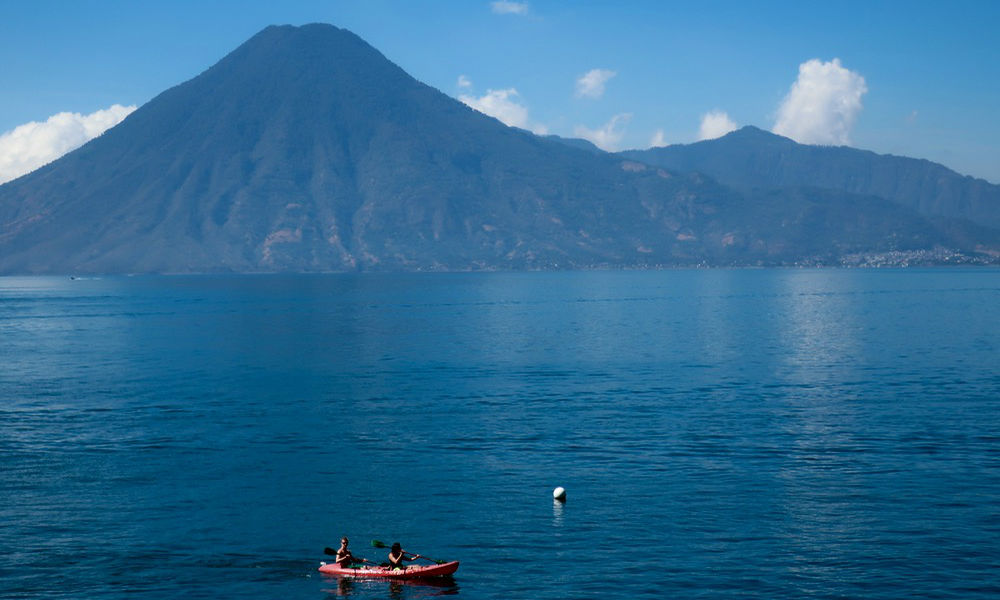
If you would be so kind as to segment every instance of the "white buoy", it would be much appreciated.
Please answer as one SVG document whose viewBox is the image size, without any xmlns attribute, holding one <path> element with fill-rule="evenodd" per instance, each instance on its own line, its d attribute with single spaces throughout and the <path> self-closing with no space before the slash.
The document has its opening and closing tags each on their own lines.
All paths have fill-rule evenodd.
<svg viewBox="0 0 1000 600">
<path fill-rule="evenodd" d="M 560 502 L 565 502 L 566 498 L 566 491 L 562 486 L 556 487 L 553 491 L 553 498 Z"/>
</svg>

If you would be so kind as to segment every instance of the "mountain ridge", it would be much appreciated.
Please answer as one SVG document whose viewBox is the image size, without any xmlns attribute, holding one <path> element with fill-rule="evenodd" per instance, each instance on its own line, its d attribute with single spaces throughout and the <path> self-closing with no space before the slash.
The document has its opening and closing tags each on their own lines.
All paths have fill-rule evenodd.
<svg viewBox="0 0 1000 600">
<path fill-rule="evenodd" d="M 943 165 L 928 160 L 873 152 L 846 146 L 827 146 L 800 144 L 788 138 L 751 126 L 746 126 L 719 138 L 644 150 L 631 150 L 618 153 L 622 156 L 657 166 L 686 172 L 695 171 L 707 174 L 723 183 L 741 189 L 795 187 L 812 187 L 883 197 L 925 215 L 964 219 L 1000 229 L 1000 185 L 958 173 Z"/>
</svg>

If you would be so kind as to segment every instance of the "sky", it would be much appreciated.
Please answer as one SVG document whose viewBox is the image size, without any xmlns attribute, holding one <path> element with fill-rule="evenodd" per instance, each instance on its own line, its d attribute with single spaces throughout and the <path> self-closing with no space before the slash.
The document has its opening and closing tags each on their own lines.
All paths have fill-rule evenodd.
<svg viewBox="0 0 1000 600">
<path fill-rule="evenodd" d="M 196 76 L 267 25 L 325 22 L 353 31 L 417 79 L 507 124 L 546 134 L 585 138 L 610 151 L 708 140 L 748 124 L 806 143 L 846 145 L 877 152 L 930 159 L 962 173 L 1000 184 L 1000 35 L 1000 2 L 991 0 L 822 2 L 814 1 L 529 1 L 247 0 L 144 2 L 102 0 L 0 0 L 0 183 L 37 167 L 93 138 L 163 91 Z"/>
</svg>

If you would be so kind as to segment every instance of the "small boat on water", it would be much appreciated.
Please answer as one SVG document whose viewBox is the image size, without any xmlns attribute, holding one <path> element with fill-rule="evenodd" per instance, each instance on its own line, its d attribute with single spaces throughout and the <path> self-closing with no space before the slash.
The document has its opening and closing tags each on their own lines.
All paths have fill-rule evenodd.
<svg viewBox="0 0 1000 600">
<path fill-rule="evenodd" d="M 459 560 L 430 565 L 409 565 L 402 569 L 383 566 L 361 566 L 343 567 L 335 563 L 321 563 L 318 570 L 322 573 L 330 575 L 365 578 L 410 579 L 422 579 L 449 576 L 456 572 L 459 566 Z"/>
</svg>

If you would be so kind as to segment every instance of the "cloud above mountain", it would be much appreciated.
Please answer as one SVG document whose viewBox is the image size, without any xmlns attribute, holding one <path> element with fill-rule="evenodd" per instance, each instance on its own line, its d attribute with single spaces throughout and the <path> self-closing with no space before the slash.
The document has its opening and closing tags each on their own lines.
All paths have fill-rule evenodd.
<svg viewBox="0 0 1000 600">
<path fill-rule="evenodd" d="M 0 184 L 28 173 L 79 147 L 120 122 L 137 107 L 116 104 L 108 108 L 86 115 L 78 113 L 64 112 L 51 116 L 44 122 L 29 122 L 0 135 Z"/>
<path fill-rule="evenodd" d="M 663 129 L 657 129 L 652 136 L 649 142 L 648 146 L 649 148 L 662 147 L 669 145 L 666 140 L 665 133 Z"/>
<path fill-rule="evenodd" d="M 500 90 L 488 89 L 485 95 L 478 97 L 463 94 L 459 96 L 459 100 L 474 109 L 499 120 L 509 126 L 525 129 L 537 134 L 547 134 L 547 127 L 530 121 L 527 107 L 521 103 L 518 91 L 514 87 Z"/>
<path fill-rule="evenodd" d="M 868 91 L 865 80 L 861 75 L 842 66 L 839 59 L 835 58 L 829 62 L 812 59 L 800 65 L 798 77 L 779 107 L 773 132 L 793 139 L 801 143 L 829 145 L 849 145 L 850 133 L 863 107 L 861 98 Z"/>
<path fill-rule="evenodd" d="M 725 111 L 715 110 L 707 113 L 702 116 L 698 137 L 698 141 L 713 139 L 717 138 L 737 129 L 738 125 L 731 119 Z"/>
<path fill-rule="evenodd" d="M 592 142 L 600 148 L 606 151 L 616 151 L 625 134 L 625 127 L 632 118 L 632 113 L 622 113 L 614 116 L 606 123 L 602 126 L 596 129 L 590 129 L 581 125 L 576 126 L 574 130 L 574 135 Z"/>
<path fill-rule="evenodd" d="M 579 98 L 600 98 L 605 93 L 605 86 L 608 81 L 616 75 L 615 71 L 604 69 L 592 69 L 577 79 L 575 95 Z"/>
<path fill-rule="evenodd" d="M 528 4 L 524 2 L 517 2 L 506 0 L 499 0 L 491 3 L 491 8 L 493 13 L 498 14 L 526 15 L 528 12 Z"/>
</svg>

